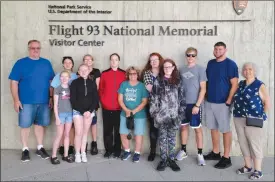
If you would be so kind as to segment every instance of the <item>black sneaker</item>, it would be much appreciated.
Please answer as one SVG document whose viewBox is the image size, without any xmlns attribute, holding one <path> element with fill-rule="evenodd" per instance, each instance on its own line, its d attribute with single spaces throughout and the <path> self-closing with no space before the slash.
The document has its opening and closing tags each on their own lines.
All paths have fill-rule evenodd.
<svg viewBox="0 0 275 182">
<path fill-rule="evenodd" d="M 59 149 L 59 153 L 62 157 L 64 154 L 64 146 L 60 146 Z"/>
<path fill-rule="evenodd" d="M 74 162 L 74 158 L 70 155 L 69 155 L 65 157 L 63 155 L 62 159 L 63 161 L 67 161 L 69 163 L 73 163 Z"/>
<path fill-rule="evenodd" d="M 151 151 L 148 157 L 148 161 L 154 161 L 156 154 L 156 153 Z"/>
<path fill-rule="evenodd" d="M 97 144 L 98 143 L 94 141 L 92 142 L 91 143 L 91 152 L 90 150 L 91 154 L 92 155 L 97 155 L 98 153 Z"/>
<path fill-rule="evenodd" d="M 68 155 L 74 155 L 75 154 L 74 150 L 74 146 L 69 146 Z"/>
<path fill-rule="evenodd" d="M 167 166 L 167 161 L 161 160 L 158 165 L 157 168 L 158 171 L 164 171 Z"/>
<path fill-rule="evenodd" d="M 22 153 L 21 161 L 24 162 L 30 161 L 30 159 L 29 152 L 26 148 Z"/>
<path fill-rule="evenodd" d="M 218 169 L 224 169 L 229 167 L 232 166 L 231 160 L 230 156 L 229 158 L 222 157 L 221 159 L 214 167 Z"/>
<path fill-rule="evenodd" d="M 36 154 L 42 158 L 43 159 L 48 159 L 50 156 L 49 155 L 43 147 L 41 149 L 36 151 Z"/>
<path fill-rule="evenodd" d="M 176 160 L 169 159 L 168 162 L 168 166 L 174 171 L 180 171 L 180 168 L 175 161 Z"/>
<path fill-rule="evenodd" d="M 207 160 L 221 160 L 220 151 L 218 154 L 213 152 L 212 150 L 209 154 L 205 155 L 204 154 L 204 159 Z"/>
<path fill-rule="evenodd" d="M 104 155 L 104 158 L 110 158 L 110 157 L 112 154 L 112 152 L 110 152 L 106 151 Z"/>
<path fill-rule="evenodd" d="M 58 164 L 60 164 L 60 162 L 58 158 L 56 157 L 52 158 L 51 156 L 51 163 L 55 165 Z"/>
</svg>

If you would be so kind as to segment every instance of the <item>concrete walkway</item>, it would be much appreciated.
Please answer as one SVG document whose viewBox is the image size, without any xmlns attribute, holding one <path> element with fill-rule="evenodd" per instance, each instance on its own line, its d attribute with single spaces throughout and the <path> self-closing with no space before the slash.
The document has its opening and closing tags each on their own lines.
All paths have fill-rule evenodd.
<svg viewBox="0 0 275 182">
<path fill-rule="evenodd" d="M 24 163 L 20 161 L 21 155 L 21 150 L 1 150 L 1 181 L 72 181 L 250 181 L 247 174 L 243 175 L 238 175 L 234 172 L 241 166 L 243 161 L 241 157 L 232 157 L 232 167 L 228 168 L 224 170 L 216 169 L 213 167 L 216 161 L 207 161 L 207 165 L 203 167 L 197 165 L 195 156 L 190 156 L 182 161 L 177 162 L 181 168 L 181 172 L 174 172 L 169 168 L 162 172 L 155 171 L 155 169 L 159 161 L 159 157 L 158 156 L 154 162 L 147 162 L 147 154 L 143 155 L 139 163 L 133 163 L 129 158 L 128 161 L 123 161 L 116 159 L 104 159 L 102 153 L 95 156 L 88 155 L 88 163 L 84 164 L 85 163 L 78 164 L 74 163 L 70 164 L 62 161 L 60 165 L 52 165 L 49 160 L 43 160 L 35 155 L 34 151 L 30 152 L 31 161 Z M 263 164 L 263 172 L 264 176 L 259 180 L 264 181 L 274 181 L 274 157 L 265 157 Z"/>
</svg>

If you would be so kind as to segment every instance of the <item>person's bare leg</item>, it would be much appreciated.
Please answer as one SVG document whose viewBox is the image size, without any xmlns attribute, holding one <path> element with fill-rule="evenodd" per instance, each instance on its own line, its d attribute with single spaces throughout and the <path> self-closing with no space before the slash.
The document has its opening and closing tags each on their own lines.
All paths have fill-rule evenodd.
<svg viewBox="0 0 275 182">
<path fill-rule="evenodd" d="M 58 155 L 56 155 L 58 147 L 59 147 L 60 142 L 63 137 L 62 138 L 64 129 L 64 124 L 59 124 L 61 125 L 56 125 L 56 135 L 55 139 L 53 143 L 52 156 L 52 158 L 54 158 Z"/>
<path fill-rule="evenodd" d="M 182 145 L 186 145 L 188 140 L 189 129 L 189 125 L 183 125 L 181 128 L 181 143 Z"/>
<path fill-rule="evenodd" d="M 96 142 L 97 140 L 97 124 L 95 124 L 91 126 L 91 128 L 92 134 L 91 132 L 92 137 L 92 141 Z"/>
<path fill-rule="evenodd" d="M 70 132 L 70 146 L 74 146 L 74 143 L 75 131 L 74 127 L 71 127 Z"/>
<path fill-rule="evenodd" d="M 244 157 L 244 162 L 246 167 L 251 168 L 252 167 L 251 160 L 253 158 L 249 157 Z"/>
<path fill-rule="evenodd" d="M 81 153 L 85 152 L 87 140 L 88 133 L 91 125 L 91 117 L 87 118 L 83 117 L 83 131 L 81 145 Z"/>
<path fill-rule="evenodd" d="M 217 130 L 212 129 L 211 131 L 211 135 L 213 148 L 213 152 L 215 153 L 219 153 L 220 152 L 219 141 L 219 131 Z"/>
<path fill-rule="evenodd" d="M 34 130 L 37 142 L 38 145 L 43 145 L 44 130 L 44 128 L 45 127 L 41 126 L 35 124 L 34 126 Z"/>
<path fill-rule="evenodd" d="M 225 158 L 229 158 L 231 146 L 232 140 L 232 132 L 230 131 L 231 132 L 223 133 L 224 152 L 224 156 Z"/>
<path fill-rule="evenodd" d="M 197 147 L 198 149 L 202 149 L 203 147 L 203 134 L 202 127 L 198 128 L 195 129 L 196 141 Z"/>
<path fill-rule="evenodd" d="M 24 147 L 28 147 L 28 139 L 30 131 L 30 128 L 21 128 L 21 133 L 20 131 L 21 135 L 21 140 L 23 147 L 24 149 Z"/>
<path fill-rule="evenodd" d="M 129 139 L 128 141 L 127 136 L 128 135 L 123 134 L 119 135 L 121 136 L 121 140 L 122 144 L 124 150 L 130 149 Z"/>
<path fill-rule="evenodd" d="M 63 134 L 64 138 L 64 157 L 67 157 L 68 155 L 69 146 L 70 138 L 70 132 L 72 124 L 73 123 L 66 123 L 64 129 L 64 136 Z"/>
<path fill-rule="evenodd" d="M 260 171 L 262 171 L 261 167 L 262 163 L 262 159 L 257 158 L 253 157 L 254 166 L 255 170 Z"/>
<path fill-rule="evenodd" d="M 135 152 L 139 152 L 140 154 L 142 145 L 143 140 L 143 136 L 142 135 L 139 135 L 135 136 Z"/>
<path fill-rule="evenodd" d="M 82 140 L 83 126 L 83 117 L 81 116 L 74 116 L 73 121 L 74 119 L 75 135 L 74 143 L 75 151 L 76 153 L 80 153 L 81 144 Z"/>
</svg>

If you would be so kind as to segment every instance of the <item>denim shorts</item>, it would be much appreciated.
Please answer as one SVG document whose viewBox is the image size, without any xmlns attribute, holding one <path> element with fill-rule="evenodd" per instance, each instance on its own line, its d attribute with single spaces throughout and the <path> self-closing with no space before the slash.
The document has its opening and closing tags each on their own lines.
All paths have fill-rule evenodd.
<svg viewBox="0 0 275 182">
<path fill-rule="evenodd" d="M 95 125 L 97 122 L 97 116 L 95 111 L 95 115 L 92 119 L 91 125 Z M 83 116 L 79 111 L 73 110 L 73 116 L 77 116 L 78 115 Z"/>
<path fill-rule="evenodd" d="M 183 120 L 181 124 L 182 126 L 187 125 L 189 124 L 191 127 L 195 129 L 196 128 L 200 128 L 201 126 L 201 120 L 202 116 L 201 109 L 200 107 L 198 114 L 192 114 L 192 110 L 195 104 L 187 104 L 185 112 L 186 117 L 187 118 Z"/>
<path fill-rule="evenodd" d="M 147 118 L 138 118 L 136 119 L 135 117 L 134 122 L 134 135 L 144 135 L 145 131 L 145 127 L 147 122 Z M 120 131 L 119 129 L 120 134 L 127 134 L 125 135 L 129 134 L 129 130 L 126 125 L 126 117 L 122 116 L 120 116 Z"/>
<path fill-rule="evenodd" d="M 42 126 L 48 126 L 50 123 L 50 111 L 49 104 L 22 104 L 23 109 L 20 109 L 19 114 L 19 121 L 18 125 L 22 128 L 28 128 L 32 126 L 32 124 L 34 124 Z"/>
<path fill-rule="evenodd" d="M 58 115 L 61 122 L 61 124 L 70 123 L 72 123 L 73 117 L 73 113 L 71 112 L 62 112 L 64 113 L 59 113 Z"/>
</svg>

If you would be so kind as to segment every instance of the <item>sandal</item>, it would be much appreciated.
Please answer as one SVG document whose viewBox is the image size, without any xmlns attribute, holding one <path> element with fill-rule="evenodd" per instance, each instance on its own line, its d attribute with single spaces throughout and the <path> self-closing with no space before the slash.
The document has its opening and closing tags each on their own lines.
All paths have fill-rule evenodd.
<svg viewBox="0 0 275 182">
<path fill-rule="evenodd" d="M 250 177 L 251 180 L 256 180 L 261 178 L 262 176 L 263 178 L 263 175 L 261 171 L 258 171 L 256 169 Z"/>
<path fill-rule="evenodd" d="M 63 155 L 62 159 L 63 161 L 67 161 L 69 163 L 73 163 L 74 161 L 74 159 L 69 155 L 65 157 Z"/>
<path fill-rule="evenodd" d="M 60 164 L 60 162 L 58 158 L 56 157 L 52 158 L 51 156 L 51 163 L 55 165 L 58 164 Z"/>
<path fill-rule="evenodd" d="M 252 172 L 252 168 L 249 168 L 245 166 L 241 168 L 236 171 L 237 174 L 244 174 Z"/>
</svg>

